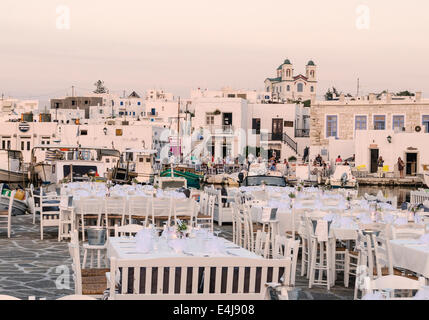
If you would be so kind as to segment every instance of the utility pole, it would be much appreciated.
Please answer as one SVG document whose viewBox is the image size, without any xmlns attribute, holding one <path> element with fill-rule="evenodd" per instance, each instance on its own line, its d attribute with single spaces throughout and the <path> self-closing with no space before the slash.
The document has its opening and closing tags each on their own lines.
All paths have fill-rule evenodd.
<svg viewBox="0 0 429 320">
<path fill-rule="evenodd" d="M 179 135 L 180 129 L 180 95 L 178 98 L 178 105 L 177 122 L 177 144 L 179 148 L 179 156 L 180 162 L 182 161 L 181 156 L 181 146 L 179 142 L 180 142 L 180 133 Z"/>
<path fill-rule="evenodd" d="M 360 90 L 359 86 L 360 88 L 359 77 L 357 80 L 357 96 L 355 97 L 359 97 L 359 88 Z"/>
</svg>

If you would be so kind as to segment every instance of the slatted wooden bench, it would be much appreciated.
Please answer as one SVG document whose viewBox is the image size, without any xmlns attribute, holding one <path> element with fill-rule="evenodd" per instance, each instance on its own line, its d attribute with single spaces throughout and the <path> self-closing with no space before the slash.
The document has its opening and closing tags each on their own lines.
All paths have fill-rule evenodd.
<svg viewBox="0 0 429 320">
<path fill-rule="evenodd" d="M 266 284 L 271 283 L 289 284 L 291 262 L 290 258 L 280 259 L 262 259 L 234 257 L 211 257 L 159 258 L 139 260 L 119 260 L 112 256 L 109 283 L 110 299 L 117 300 L 151 300 L 164 299 L 173 300 L 177 299 L 208 300 L 257 300 L 264 299 L 267 295 Z M 121 279 L 116 284 L 115 279 Z"/>
</svg>

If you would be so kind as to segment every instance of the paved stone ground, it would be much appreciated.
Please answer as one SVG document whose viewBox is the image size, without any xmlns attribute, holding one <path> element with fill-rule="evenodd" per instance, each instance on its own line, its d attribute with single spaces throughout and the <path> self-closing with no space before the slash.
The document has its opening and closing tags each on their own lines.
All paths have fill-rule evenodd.
<svg viewBox="0 0 429 320">
<path fill-rule="evenodd" d="M 7 239 L 6 230 L 0 228 L 0 294 L 11 295 L 25 300 L 30 296 L 36 296 L 36 298 L 56 299 L 62 296 L 75 293 L 71 267 L 71 259 L 68 251 L 67 242 L 57 242 L 57 229 L 46 227 L 44 235 L 44 240 L 40 240 L 40 232 L 38 220 L 36 220 L 36 225 L 32 225 L 32 218 L 30 215 L 18 216 L 12 218 L 12 232 L 11 239 Z M 342 278 L 337 279 L 337 285 L 328 292 L 325 287 L 315 287 L 308 290 L 308 280 L 304 277 L 299 276 L 299 261 L 296 280 L 296 286 L 299 290 L 298 299 L 307 300 L 320 299 L 324 300 L 353 299 L 353 288 L 344 288 Z M 225 225 L 220 228 L 214 227 L 221 230 L 220 236 L 232 239 L 232 225 Z M 64 286 L 64 279 L 69 280 L 69 289 L 57 289 L 56 281 Z M 61 276 L 61 281 L 56 280 Z"/>
</svg>

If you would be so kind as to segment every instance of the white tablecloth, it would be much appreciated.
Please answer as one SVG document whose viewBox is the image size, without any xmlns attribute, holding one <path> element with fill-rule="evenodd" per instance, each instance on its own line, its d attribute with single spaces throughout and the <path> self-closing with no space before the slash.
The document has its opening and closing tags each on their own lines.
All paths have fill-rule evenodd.
<svg viewBox="0 0 429 320">
<path fill-rule="evenodd" d="M 262 257 L 248 250 L 239 247 L 233 243 L 225 239 L 221 238 L 225 243 L 225 253 L 215 253 L 201 252 L 198 248 L 197 242 L 201 242 L 202 240 L 194 238 L 195 239 L 187 239 L 188 245 L 184 251 L 188 254 L 178 253 L 171 249 L 163 239 L 159 239 L 156 249 L 149 253 L 142 253 L 137 251 L 136 246 L 136 238 L 131 238 L 111 237 L 108 239 L 107 252 L 108 257 L 116 257 L 117 259 L 136 260 L 159 258 L 189 257 L 193 256 L 210 257 L 231 257 L 235 256 L 239 257 L 248 258 L 262 259 Z"/>
<path fill-rule="evenodd" d="M 398 239 L 396 240 L 391 240 L 391 242 L 393 266 L 403 268 L 417 273 L 429 279 L 429 244 L 421 244 L 418 240 L 410 239 Z"/>
</svg>

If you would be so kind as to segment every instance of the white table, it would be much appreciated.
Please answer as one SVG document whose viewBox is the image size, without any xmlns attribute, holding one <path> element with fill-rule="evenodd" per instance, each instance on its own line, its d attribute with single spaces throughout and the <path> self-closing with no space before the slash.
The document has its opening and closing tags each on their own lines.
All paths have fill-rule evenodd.
<svg viewBox="0 0 429 320">
<path fill-rule="evenodd" d="M 392 258 L 394 266 L 406 269 L 412 271 L 421 275 L 428 279 L 429 279 L 429 244 L 421 244 L 418 240 L 412 239 L 398 239 L 396 240 L 391 240 L 390 242 L 392 250 Z"/>
<path fill-rule="evenodd" d="M 167 257 L 167 258 L 195 256 L 207 257 L 241 257 L 248 258 L 263 259 L 262 257 L 246 249 L 242 248 L 223 238 L 218 238 L 223 240 L 225 244 L 225 252 L 223 253 L 218 252 L 216 253 L 203 252 L 197 244 L 200 243 L 204 241 L 204 240 L 193 238 L 184 240 L 188 242 L 188 244 L 184 252 L 176 252 L 167 245 L 166 240 L 159 239 L 155 249 L 149 253 L 143 253 L 138 251 L 136 247 L 136 238 L 116 237 L 109 237 L 107 245 L 107 257 L 116 257 L 117 259 L 136 260 L 158 258 Z"/>
</svg>

